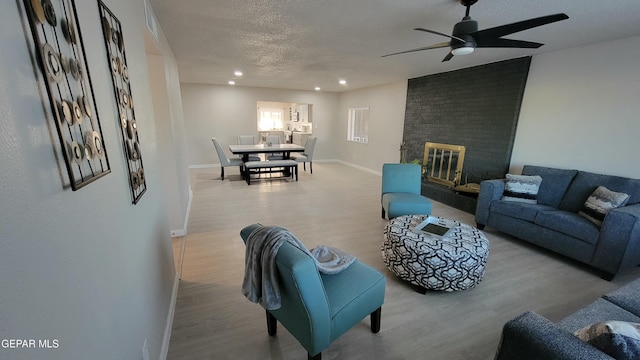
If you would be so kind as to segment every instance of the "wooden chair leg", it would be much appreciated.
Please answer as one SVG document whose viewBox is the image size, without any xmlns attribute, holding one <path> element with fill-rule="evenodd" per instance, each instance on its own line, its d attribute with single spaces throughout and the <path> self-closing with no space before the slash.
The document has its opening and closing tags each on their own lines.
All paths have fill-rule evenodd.
<svg viewBox="0 0 640 360">
<path fill-rule="evenodd" d="M 224 180 L 224 168 L 225 167 L 221 166 L 221 180 Z"/>
<path fill-rule="evenodd" d="M 310 173 L 312 174 L 313 173 L 312 166 L 312 162 L 310 162 Z"/>
<path fill-rule="evenodd" d="M 275 336 L 277 332 L 277 319 L 268 311 L 266 311 L 268 334 L 271 336 Z"/>
<path fill-rule="evenodd" d="M 321 354 L 323 353 L 318 353 L 317 355 L 313 356 L 312 355 L 308 353 L 308 360 L 321 360 Z"/>
<path fill-rule="evenodd" d="M 385 219 L 386 213 L 385 214 L 385 210 L 386 209 L 382 208 L 382 219 Z"/>
<path fill-rule="evenodd" d="M 377 333 L 380 331 L 381 321 L 381 307 L 370 314 L 371 328 L 372 333 Z"/>
<path fill-rule="evenodd" d="M 306 162 L 303 162 L 303 168 L 305 172 L 306 170 Z"/>
</svg>

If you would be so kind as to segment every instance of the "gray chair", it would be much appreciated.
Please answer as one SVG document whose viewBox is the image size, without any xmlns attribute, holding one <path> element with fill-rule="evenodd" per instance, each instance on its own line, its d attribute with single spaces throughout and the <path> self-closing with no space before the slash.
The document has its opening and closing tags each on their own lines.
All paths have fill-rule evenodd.
<svg viewBox="0 0 640 360">
<path fill-rule="evenodd" d="M 310 173 L 313 174 L 312 168 L 312 164 L 314 149 L 317 141 L 317 137 L 308 137 L 305 146 L 305 150 L 301 155 L 297 155 L 291 156 L 291 159 L 295 160 L 298 162 L 303 162 L 303 167 L 306 172 L 306 162 L 310 162 Z"/>
<path fill-rule="evenodd" d="M 236 138 L 238 138 L 238 144 L 241 145 L 254 145 L 255 143 L 255 136 L 251 135 L 240 135 Z"/>
<path fill-rule="evenodd" d="M 239 135 L 238 138 L 238 145 L 255 145 L 255 136 L 251 135 Z M 248 161 L 261 161 L 261 158 L 257 155 L 248 155 Z"/>
<path fill-rule="evenodd" d="M 267 135 L 265 140 L 267 145 L 270 144 L 281 144 L 280 136 L 276 135 Z M 267 156 L 267 160 L 280 160 L 284 159 L 284 154 L 282 153 L 272 153 L 268 155 Z"/>
<path fill-rule="evenodd" d="M 221 171 L 221 180 L 224 180 L 224 168 L 231 166 L 239 166 L 241 176 L 243 173 L 243 166 L 244 162 L 239 158 L 229 158 L 224 151 L 218 140 L 214 137 L 210 140 L 212 140 L 220 161 Z"/>
<path fill-rule="evenodd" d="M 279 144 L 281 143 L 279 135 L 267 135 L 265 139 L 265 141 L 266 143 Z"/>
</svg>

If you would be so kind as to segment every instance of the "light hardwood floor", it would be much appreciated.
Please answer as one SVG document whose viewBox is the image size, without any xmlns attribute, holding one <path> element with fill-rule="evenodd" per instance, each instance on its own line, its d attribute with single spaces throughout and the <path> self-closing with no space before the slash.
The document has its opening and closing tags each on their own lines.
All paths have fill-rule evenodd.
<svg viewBox="0 0 640 360">
<path fill-rule="evenodd" d="M 256 222 L 288 228 L 309 248 L 323 244 L 337 247 L 349 252 L 387 276 L 387 287 L 380 334 L 371 334 L 368 318 L 342 336 L 323 352 L 323 359 L 493 359 L 503 323 L 523 311 L 531 309 L 555 321 L 640 275 L 640 267 L 619 275 L 611 282 L 603 280 L 588 268 L 490 229 L 484 232 L 492 243 L 484 280 L 476 287 L 467 291 L 448 293 L 431 291 L 424 295 L 417 293 L 387 270 L 381 258 L 380 249 L 385 222 L 380 215 L 380 177 L 339 163 L 315 163 L 313 176 L 300 168 L 300 180 L 262 180 L 247 186 L 235 169 L 226 168 L 224 182 L 219 179 L 219 168 L 191 170 L 193 198 L 187 237 L 174 240 L 177 265 L 182 273 L 170 343 L 168 359 L 306 359 L 306 352 L 281 325 L 275 338 L 267 334 L 264 309 L 250 302 L 241 294 L 245 248 L 239 234 L 240 228 Z M 434 201 L 433 214 L 475 225 L 473 216 Z"/>
</svg>

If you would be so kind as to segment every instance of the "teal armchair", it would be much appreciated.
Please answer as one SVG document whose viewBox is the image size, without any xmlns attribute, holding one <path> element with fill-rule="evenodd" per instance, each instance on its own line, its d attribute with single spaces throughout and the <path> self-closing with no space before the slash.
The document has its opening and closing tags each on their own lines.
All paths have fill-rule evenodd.
<svg viewBox="0 0 640 360">
<path fill-rule="evenodd" d="M 371 320 L 371 332 L 376 333 L 380 331 L 381 308 L 384 301 L 386 279 L 380 272 L 357 260 L 346 269 L 335 275 L 319 274 L 314 260 L 311 256 L 290 243 L 285 243 L 279 248 L 276 258 L 276 263 L 281 301 L 280 309 L 266 311 L 268 333 L 272 336 L 276 335 L 278 322 L 282 324 L 299 342 L 308 351 L 308 359 L 320 360 L 322 351 L 328 347 L 335 340 L 369 315 Z M 253 224 L 242 229 L 240 234 L 245 243 L 252 232 L 263 225 Z"/>
<path fill-rule="evenodd" d="M 418 164 L 410 164 L 406 163 L 396 164 L 389 163 L 383 164 L 382 175 L 382 194 L 381 198 L 382 210 L 382 218 L 384 219 L 386 215 L 390 219 L 403 215 L 430 215 L 432 208 L 431 202 L 421 194 L 421 187 L 422 167 Z"/>
</svg>

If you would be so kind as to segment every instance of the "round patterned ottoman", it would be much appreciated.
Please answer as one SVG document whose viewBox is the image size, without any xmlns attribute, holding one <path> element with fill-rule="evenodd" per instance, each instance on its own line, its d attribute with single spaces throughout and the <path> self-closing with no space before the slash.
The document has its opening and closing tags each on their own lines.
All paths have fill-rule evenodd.
<svg viewBox="0 0 640 360">
<path fill-rule="evenodd" d="M 423 289 L 450 291 L 463 290 L 473 287 L 482 280 L 489 251 L 489 242 L 483 233 L 474 227 L 453 220 L 436 217 L 437 223 L 449 227 L 453 227 L 452 231 L 444 236 L 439 236 L 413 229 L 428 217 L 424 215 L 409 215 L 395 218 L 389 221 L 384 230 L 384 239 L 382 247 L 382 257 L 388 269 L 397 276 Z"/>
</svg>

